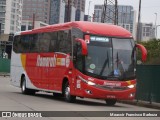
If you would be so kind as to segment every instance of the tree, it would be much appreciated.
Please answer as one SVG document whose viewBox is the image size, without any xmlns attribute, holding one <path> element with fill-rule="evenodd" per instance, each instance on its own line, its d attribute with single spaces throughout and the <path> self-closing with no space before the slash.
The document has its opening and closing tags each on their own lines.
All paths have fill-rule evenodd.
<svg viewBox="0 0 160 120">
<path fill-rule="evenodd" d="M 152 39 L 152 40 L 145 42 L 138 42 L 143 45 L 144 45 L 147 50 L 147 60 L 144 64 L 154 65 L 158 65 L 159 64 L 160 66 L 160 39 L 156 40 L 157 39 Z M 138 51 L 137 59 L 138 58 L 139 60 L 141 53 L 140 55 L 140 51 Z"/>
</svg>

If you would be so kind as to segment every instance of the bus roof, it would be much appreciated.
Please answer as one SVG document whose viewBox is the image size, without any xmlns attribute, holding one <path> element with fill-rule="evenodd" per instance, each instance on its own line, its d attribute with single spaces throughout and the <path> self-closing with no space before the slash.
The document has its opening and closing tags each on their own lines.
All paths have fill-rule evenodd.
<svg viewBox="0 0 160 120">
<path fill-rule="evenodd" d="M 132 34 L 130 32 L 123 28 L 119 26 L 107 24 L 105 23 L 88 22 L 84 21 L 76 21 L 74 22 L 70 22 L 58 24 L 50 25 L 36 29 L 35 29 L 28 31 L 24 31 L 20 33 L 23 34 L 30 34 L 46 32 L 51 32 L 55 31 L 64 30 L 72 28 L 79 28 L 81 31 L 92 34 L 108 36 L 115 37 L 131 38 L 132 36 Z"/>
</svg>

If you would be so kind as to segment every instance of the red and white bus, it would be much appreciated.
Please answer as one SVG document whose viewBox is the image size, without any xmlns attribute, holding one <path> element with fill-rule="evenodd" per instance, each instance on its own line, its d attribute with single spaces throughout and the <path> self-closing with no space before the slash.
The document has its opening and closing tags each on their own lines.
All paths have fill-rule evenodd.
<svg viewBox="0 0 160 120">
<path fill-rule="evenodd" d="M 100 23 L 87 22 L 81 21 L 76 22 L 70 22 L 61 24 L 51 25 L 37 29 L 16 33 L 14 37 L 13 48 L 11 62 L 11 82 L 14 86 L 21 87 L 22 94 L 33 94 L 38 91 L 42 91 L 51 92 L 55 96 L 63 95 L 66 101 L 70 102 L 74 102 L 77 97 L 87 98 L 104 99 L 107 105 L 114 105 L 117 100 L 132 100 L 135 98 L 136 86 L 136 48 L 140 49 L 142 53 L 142 61 L 146 61 L 147 52 L 144 46 L 135 43 L 131 34 L 131 33 L 119 26 L 111 25 Z"/>
</svg>

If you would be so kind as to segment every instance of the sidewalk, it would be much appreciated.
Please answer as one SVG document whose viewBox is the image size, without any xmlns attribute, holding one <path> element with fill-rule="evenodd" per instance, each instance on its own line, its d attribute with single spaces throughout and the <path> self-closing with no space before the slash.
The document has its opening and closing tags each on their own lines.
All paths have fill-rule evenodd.
<svg viewBox="0 0 160 120">
<path fill-rule="evenodd" d="M 138 100 L 129 101 L 125 100 L 123 101 L 119 101 L 117 102 L 122 103 L 129 104 L 139 106 L 150 108 L 156 109 L 160 110 L 160 103 L 156 103 L 154 102 L 150 103 L 149 101 L 144 101 L 140 100 L 136 101 Z"/>
</svg>

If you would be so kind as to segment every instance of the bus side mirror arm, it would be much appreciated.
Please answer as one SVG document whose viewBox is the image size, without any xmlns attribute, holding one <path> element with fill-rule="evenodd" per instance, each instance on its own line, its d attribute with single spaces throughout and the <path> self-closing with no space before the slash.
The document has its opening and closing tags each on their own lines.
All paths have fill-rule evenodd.
<svg viewBox="0 0 160 120">
<path fill-rule="evenodd" d="M 82 51 L 82 55 L 86 56 L 88 53 L 87 47 L 87 43 L 82 39 L 78 38 L 74 39 L 81 44 L 82 49 L 81 53 Z"/>
<path fill-rule="evenodd" d="M 136 44 L 136 47 L 141 50 L 142 54 L 142 57 L 141 58 L 143 62 L 145 62 L 147 58 L 147 52 L 146 48 L 142 45 L 140 44 Z"/>
</svg>

